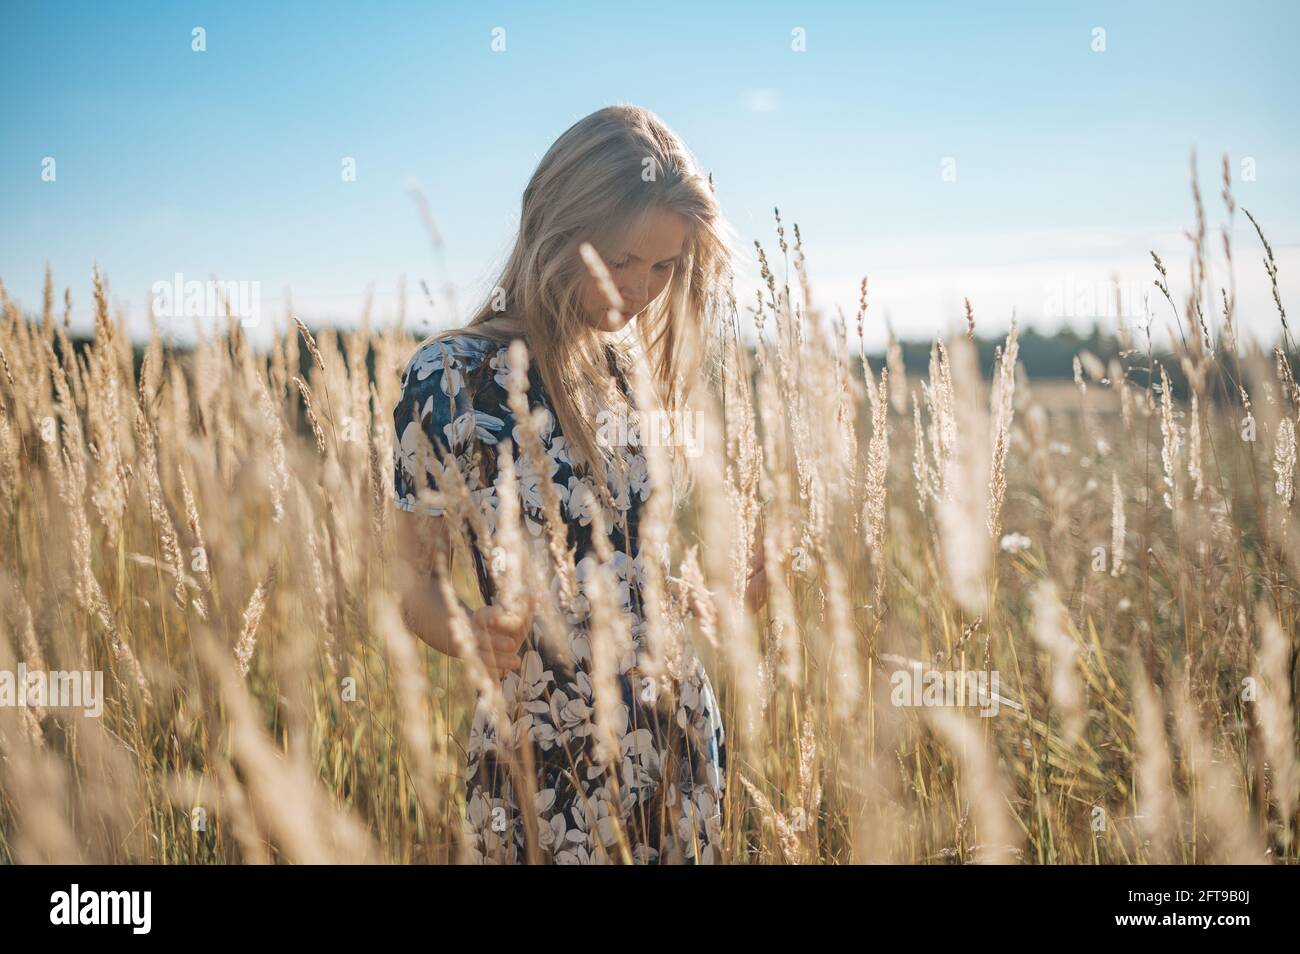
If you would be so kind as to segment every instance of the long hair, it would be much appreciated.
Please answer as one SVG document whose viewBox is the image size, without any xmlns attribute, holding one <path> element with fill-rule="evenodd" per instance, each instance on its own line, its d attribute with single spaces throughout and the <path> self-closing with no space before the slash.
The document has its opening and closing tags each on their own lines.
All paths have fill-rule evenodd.
<svg viewBox="0 0 1300 954">
<path fill-rule="evenodd" d="M 631 416 L 635 411 L 615 380 L 615 369 L 642 360 L 656 394 L 648 396 L 656 409 L 678 422 L 686 414 L 691 390 L 703 372 L 712 373 L 720 352 L 719 316 L 731 275 L 735 234 L 722 215 L 711 185 L 680 138 L 653 112 L 633 105 L 614 105 L 597 110 L 569 127 L 548 149 L 523 192 L 519 234 L 496 283 L 465 327 L 442 332 L 427 340 L 469 332 L 503 342 L 523 338 L 569 446 L 575 469 L 585 469 L 601 482 L 614 452 L 597 438 L 600 412 Z M 587 271 L 578 249 L 585 242 L 606 253 L 637 233 L 654 210 L 678 213 L 691 223 L 682 256 L 665 290 L 622 332 L 612 333 L 593 328 L 579 304 Z M 674 480 L 689 483 L 690 472 L 680 440 L 669 447 Z"/>
</svg>

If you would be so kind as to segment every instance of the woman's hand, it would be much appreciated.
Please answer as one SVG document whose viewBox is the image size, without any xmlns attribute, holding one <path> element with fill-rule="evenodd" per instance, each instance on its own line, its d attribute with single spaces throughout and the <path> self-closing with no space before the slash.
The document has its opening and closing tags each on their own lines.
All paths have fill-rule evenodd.
<svg viewBox="0 0 1300 954">
<path fill-rule="evenodd" d="M 763 545 L 761 536 L 751 558 L 744 595 L 746 608 L 752 613 L 758 612 L 766 603 L 768 595 L 768 579 Z M 687 610 L 698 617 L 711 611 L 703 609 L 706 600 L 711 601 L 716 599 L 716 594 L 681 577 L 668 576 L 666 582 L 686 605 Z M 783 570 L 790 565 L 790 558 L 788 554 L 781 562 Z"/>
<path fill-rule="evenodd" d="M 493 678 L 499 680 L 509 672 L 518 670 L 521 664 L 521 658 L 518 654 L 519 648 L 531 633 L 534 607 L 533 600 L 531 596 L 525 598 L 524 605 L 518 609 L 508 609 L 502 606 L 489 604 L 474 611 L 470 617 L 470 624 L 475 636 L 479 657 Z"/>
<path fill-rule="evenodd" d="M 438 651 L 454 657 L 464 657 L 463 647 L 454 635 L 450 621 L 458 608 L 467 613 L 476 649 L 487 670 L 495 679 L 520 668 L 519 647 L 530 632 L 535 606 L 534 597 L 525 593 L 521 607 L 508 609 L 499 605 L 488 605 L 471 612 L 457 596 L 451 584 L 451 548 L 445 518 L 399 511 L 396 518 L 398 554 L 396 581 L 401 597 L 401 608 L 404 621 L 421 640 Z"/>
</svg>

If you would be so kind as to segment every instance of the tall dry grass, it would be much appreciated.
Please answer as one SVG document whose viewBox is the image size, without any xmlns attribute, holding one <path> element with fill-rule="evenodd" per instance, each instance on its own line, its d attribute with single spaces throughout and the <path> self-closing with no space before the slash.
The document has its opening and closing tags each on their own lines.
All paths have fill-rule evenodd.
<svg viewBox="0 0 1300 954">
<path fill-rule="evenodd" d="M 727 862 L 1294 862 L 1300 793 L 1295 696 L 1300 529 L 1294 519 L 1298 392 L 1288 359 L 1295 353 L 1280 295 L 1281 345 L 1273 355 L 1240 344 L 1234 287 L 1210 288 L 1205 217 L 1198 190 L 1189 287 L 1177 290 L 1157 257 L 1153 301 L 1169 313 L 1119 330 L 1128 350 L 1110 366 L 1081 355 L 1073 399 L 1040 398 L 1019 362 L 1014 324 L 986 381 L 966 333 L 934 344 L 928 369 L 906 369 L 894 337 L 883 367 L 864 360 L 863 329 L 872 319 L 865 280 L 855 323 L 817 308 L 797 227 L 792 247 L 778 218 L 779 269 L 758 249 L 766 287 L 749 306 L 761 335 L 756 349 L 741 348 L 736 302 L 723 303 L 724 368 L 701 403 L 696 490 L 675 513 L 659 505 L 641 532 L 669 540 L 677 574 L 652 582 L 657 661 L 671 671 L 671 632 L 681 623 L 702 652 L 722 700 L 731 759 L 724 814 Z M 476 686 L 493 691 L 482 667 L 432 653 L 407 632 L 393 586 L 392 419 L 400 370 L 417 342 L 401 320 L 340 333 L 286 322 L 268 353 L 254 352 L 234 318 L 188 353 L 170 349 L 155 328 L 139 369 L 101 275 L 94 275 L 94 346 L 74 354 L 49 279 L 41 319 L 28 321 L 6 294 L 0 342 L 0 670 L 103 670 L 108 698 L 101 719 L 49 707 L 0 707 L 0 859 L 17 862 L 441 862 L 461 860 L 462 758 Z M 895 674 L 921 670 L 998 672 L 997 714 L 980 719 L 977 707 L 895 706 Z M 542 584 L 564 552 L 557 540 L 527 553 L 510 511 L 494 564 L 514 594 Z M 612 659 L 627 645 L 607 584 L 598 574 L 592 590 L 598 684 L 610 692 Z M 1151 343 L 1151 322 L 1169 321 L 1190 393 L 1175 397 Z M 766 554 L 769 596 L 761 614 L 747 612 L 742 595 L 752 550 Z M 1225 178 L 1223 246 L 1228 262 L 1235 205 Z M 473 602 L 463 549 L 455 586 Z M 1265 266 L 1276 287 L 1276 264 L 1260 231 Z"/>
</svg>

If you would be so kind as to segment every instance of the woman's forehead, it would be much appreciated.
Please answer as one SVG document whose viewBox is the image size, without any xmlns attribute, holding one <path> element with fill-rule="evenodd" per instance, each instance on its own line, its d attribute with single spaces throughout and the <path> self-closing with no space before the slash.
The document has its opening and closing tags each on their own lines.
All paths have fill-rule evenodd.
<svg viewBox="0 0 1300 954">
<path fill-rule="evenodd" d="M 615 227 L 608 240 L 611 247 L 616 253 L 627 254 L 645 261 L 659 261 L 676 257 L 684 251 L 690 235 L 689 222 L 679 214 L 664 209 L 653 209 L 639 215 L 621 227 Z"/>
</svg>

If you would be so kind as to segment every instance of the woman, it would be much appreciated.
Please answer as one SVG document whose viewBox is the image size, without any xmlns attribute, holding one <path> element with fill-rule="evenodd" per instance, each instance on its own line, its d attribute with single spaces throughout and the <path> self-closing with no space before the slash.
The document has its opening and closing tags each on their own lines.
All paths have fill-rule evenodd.
<svg viewBox="0 0 1300 954">
<path fill-rule="evenodd" d="M 706 320 L 729 274 L 731 243 L 712 191 L 678 137 L 651 112 L 627 105 L 601 109 L 573 125 L 549 148 L 524 191 L 519 236 L 495 289 L 467 326 L 422 343 L 406 367 L 394 416 L 399 553 L 414 572 L 402 595 L 404 616 L 420 638 L 449 656 L 475 654 L 500 685 L 512 731 L 503 738 L 480 693 L 467 748 L 466 835 L 474 861 L 580 863 L 606 861 L 709 863 L 719 861 L 727 750 L 717 697 L 688 640 L 668 692 L 644 691 L 651 681 L 641 676 L 646 628 L 664 622 L 643 608 L 647 560 L 638 533 L 641 513 L 653 492 L 674 493 L 685 477 L 682 447 L 670 447 L 673 487 L 652 487 L 641 446 L 609 440 L 599 427 L 613 413 L 634 416 L 628 372 L 636 361 L 646 370 L 661 410 L 680 414 L 711 337 Z M 472 640 L 456 640 L 450 620 L 448 573 L 448 514 L 423 491 L 437 489 L 442 464 L 453 461 L 493 535 L 502 487 L 497 451 L 508 438 L 525 534 L 545 541 L 546 497 L 558 503 L 580 593 L 564 610 L 567 644 L 561 651 L 542 638 L 530 603 L 499 604 L 479 547 L 471 546 L 484 607 L 469 614 Z M 601 542 L 618 572 L 617 596 L 636 652 L 619 655 L 613 724 L 618 753 L 600 748 L 587 586 Z M 539 436 L 546 455 L 539 468 L 527 454 L 510 400 L 511 341 L 526 343 L 528 406 L 545 410 Z M 588 242 L 608 267 L 608 282 L 594 279 L 579 250 Z M 762 589 L 762 568 L 755 562 L 747 597 L 753 605 Z"/>
</svg>

